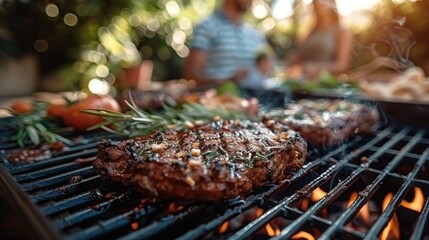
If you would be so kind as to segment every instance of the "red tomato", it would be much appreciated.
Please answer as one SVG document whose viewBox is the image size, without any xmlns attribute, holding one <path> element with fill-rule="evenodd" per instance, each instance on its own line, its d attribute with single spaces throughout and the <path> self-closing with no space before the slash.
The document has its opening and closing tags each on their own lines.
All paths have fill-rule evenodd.
<svg viewBox="0 0 429 240">
<path fill-rule="evenodd" d="M 67 112 L 68 108 L 66 105 L 62 104 L 50 104 L 47 109 L 47 115 L 51 117 L 60 118 Z"/>
<path fill-rule="evenodd" d="M 103 96 L 93 95 L 81 101 L 70 106 L 67 110 L 63 115 L 63 121 L 66 126 L 72 127 L 76 130 L 81 131 L 85 131 L 90 127 L 103 121 L 103 118 L 99 116 L 84 113 L 79 111 L 86 109 L 100 109 L 117 111 L 119 112 L 121 110 L 118 102 L 114 99 L 108 96 Z"/>
<path fill-rule="evenodd" d="M 10 109 L 11 108 L 15 111 L 22 114 L 30 112 L 34 110 L 34 108 L 31 102 L 27 100 L 16 100 L 10 105 Z"/>
</svg>

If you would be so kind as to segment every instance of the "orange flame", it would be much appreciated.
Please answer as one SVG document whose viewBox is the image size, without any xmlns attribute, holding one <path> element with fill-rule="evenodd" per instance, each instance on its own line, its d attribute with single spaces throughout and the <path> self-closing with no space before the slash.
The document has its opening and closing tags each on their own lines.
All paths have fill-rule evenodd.
<svg viewBox="0 0 429 240">
<path fill-rule="evenodd" d="M 413 201 L 409 202 L 405 200 L 404 199 L 401 203 L 401 205 L 412 210 L 417 211 L 415 212 L 420 212 L 424 202 L 424 196 L 421 189 L 417 187 L 414 187 L 414 193 L 415 193 Z"/>
<path fill-rule="evenodd" d="M 175 203 L 170 203 L 167 209 L 168 214 L 169 213 L 174 213 L 179 211 L 185 207 L 183 205 L 179 205 Z"/>
<path fill-rule="evenodd" d="M 278 236 L 280 233 L 280 229 L 272 224 L 271 223 L 267 223 L 264 228 L 267 235 L 271 237 Z M 256 217 L 260 217 L 263 214 L 264 210 L 260 208 L 257 208 L 255 212 Z"/>
<path fill-rule="evenodd" d="M 291 239 L 300 239 L 315 240 L 315 239 L 310 233 L 303 231 L 301 231 L 291 237 Z"/>
<path fill-rule="evenodd" d="M 370 221 L 371 221 L 370 216 L 370 212 L 368 203 L 366 203 L 360 210 L 357 216 L 360 216 L 364 221 L 366 223 L 369 225 L 371 224 Z M 358 193 L 357 192 L 353 192 L 351 195 L 347 204 L 347 207 L 348 209 L 357 198 L 358 197 Z"/>
<path fill-rule="evenodd" d="M 263 209 L 259 208 L 257 208 L 256 211 L 255 215 L 256 213 L 256 217 L 260 217 L 263 213 L 264 212 Z"/>
<path fill-rule="evenodd" d="M 317 188 L 312 192 L 311 196 L 311 200 L 314 202 L 316 202 L 323 198 L 327 193 L 318 187 L 319 188 Z"/>
<path fill-rule="evenodd" d="M 265 225 L 265 230 L 268 236 L 272 237 L 277 236 L 280 234 L 280 229 L 272 226 L 269 222 L 268 224 Z"/>
<path fill-rule="evenodd" d="M 220 235 L 221 234 L 222 234 L 228 230 L 229 225 L 229 221 L 227 221 L 223 223 L 221 227 L 220 227 L 218 231 Z"/>
<path fill-rule="evenodd" d="M 358 196 L 357 192 L 353 192 L 350 196 L 349 201 L 347 203 L 347 208 L 349 208 L 355 200 L 356 200 Z"/>
<path fill-rule="evenodd" d="M 302 199 L 301 204 L 301 210 L 305 211 L 308 210 L 309 206 L 309 201 L 306 197 L 305 199 Z"/>
<path fill-rule="evenodd" d="M 398 220 L 396 214 L 394 214 L 391 220 L 386 227 L 382 232 L 380 236 L 380 239 L 382 240 L 393 239 L 400 239 L 399 221 Z M 392 193 L 388 193 L 385 197 L 382 204 L 382 210 L 384 211 L 388 205 L 393 196 L 393 194 Z"/>
<path fill-rule="evenodd" d="M 135 231 L 136 230 L 139 228 L 139 223 L 138 222 L 135 222 L 131 223 L 131 229 Z"/>
</svg>

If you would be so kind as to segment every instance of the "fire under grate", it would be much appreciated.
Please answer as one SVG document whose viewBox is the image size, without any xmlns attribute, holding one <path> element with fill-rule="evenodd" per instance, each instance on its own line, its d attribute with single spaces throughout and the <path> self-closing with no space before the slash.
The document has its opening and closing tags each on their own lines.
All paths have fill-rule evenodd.
<svg viewBox="0 0 429 240">
<path fill-rule="evenodd" d="M 309 148 L 306 165 L 296 172 L 290 172 L 288 180 L 278 186 L 274 184 L 255 189 L 245 197 L 213 203 L 163 201 L 152 199 L 146 199 L 141 195 L 99 176 L 91 166 L 96 154 L 95 144 L 102 138 L 111 137 L 105 133 L 85 134 L 80 143 L 44 161 L 15 165 L 4 162 L 0 168 L 0 182 L 2 194 L 24 218 L 33 237 L 40 239 L 236 239 L 420 239 L 429 238 L 427 223 L 429 212 L 429 162 L 429 135 L 427 129 L 415 129 L 410 127 L 381 126 L 373 135 L 356 137 L 335 148 Z M 5 142 L 2 146 L 3 152 L 17 148 L 14 144 Z"/>
</svg>

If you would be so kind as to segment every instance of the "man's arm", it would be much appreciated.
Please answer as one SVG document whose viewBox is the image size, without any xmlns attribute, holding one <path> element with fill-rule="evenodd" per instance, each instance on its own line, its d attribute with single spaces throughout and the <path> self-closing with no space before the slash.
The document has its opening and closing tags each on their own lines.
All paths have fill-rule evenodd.
<svg viewBox="0 0 429 240">
<path fill-rule="evenodd" d="M 215 86 L 223 83 L 227 80 L 231 80 L 237 83 L 244 79 L 247 75 L 247 70 L 243 69 L 240 69 L 235 72 L 235 74 L 228 79 L 209 79 L 205 76 L 204 71 L 208 58 L 208 53 L 203 50 L 196 48 L 192 48 L 189 55 L 185 61 L 183 71 L 183 78 L 190 80 L 195 80 L 199 86 Z"/>
<path fill-rule="evenodd" d="M 194 80 L 196 81 L 198 85 L 204 85 L 209 84 L 212 82 L 205 78 L 204 71 L 205 66 L 207 62 L 208 57 L 208 53 L 203 50 L 195 48 L 191 48 L 190 52 L 184 63 L 183 74 L 183 78 L 190 80 Z"/>
</svg>

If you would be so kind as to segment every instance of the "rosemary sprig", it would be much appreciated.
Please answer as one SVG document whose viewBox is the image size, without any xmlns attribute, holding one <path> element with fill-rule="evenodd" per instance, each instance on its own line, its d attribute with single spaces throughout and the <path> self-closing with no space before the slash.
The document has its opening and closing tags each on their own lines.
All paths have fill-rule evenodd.
<svg viewBox="0 0 429 240">
<path fill-rule="evenodd" d="M 177 131 L 188 128 L 197 123 L 206 123 L 213 120 L 216 116 L 222 119 L 253 119 L 253 117 L 244 112 L 236 111 L 230 111 L 223 108 L 211 108 L 201 104 L 195 103 L 185 104 L 178 108 L 164 104 L 161 112 L 157 114 L 150 113 L 139 108 L 137 106 L 131 98 L 131 102 L 124 101 L 131 110 L 125 113 L 116 112 L 107 110 L 93 109 L 82 110 L 82 112 L 95 115 L 102 116 L 104 120 L 100 123 L 91 127 L 87 130 L 93 130 L 99 128 L 101 128 L 112 133 L 128 137 L 145 136 L 157 130 L 173 129 Z"/>
<path fill-rule="evenodd" d="M 13 124 L 2 121 L 0 121 L 0 125 L 4 126 L 11 129 L 17 133 L 16 137 L 12 137 L 12 139 L 15 139 L 20 147 L 24 147 L 27 140 L 30 140 L 33 144 L 37 145 L 41 143 L 43 138 L 47 143 L 52 144 L 58 141 L 62 142 L 69 145 L 73 144 L 71 140 L 61 136 L 53 131 L 51 127 L 49 127 L 49 120 L 46 114 L 46 110 L 49 103 L 32 99 L 33 111 L 26 113 L 19 113 L 8 107 L 4 108 L 13 116 Z"/>
</svg>

